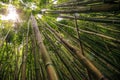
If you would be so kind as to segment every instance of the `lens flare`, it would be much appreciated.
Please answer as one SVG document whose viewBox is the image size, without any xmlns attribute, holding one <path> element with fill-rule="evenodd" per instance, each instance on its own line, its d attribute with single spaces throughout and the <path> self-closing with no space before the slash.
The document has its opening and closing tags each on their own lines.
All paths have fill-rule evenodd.
<svg viewBox="0 0 120 80">
<path fill-rule="evenodd" d="M 20 19 L 19 18 L 19 17 L 16 11 L 16 9 L 13 5 L 9 4 L 7 10 L 8 14 L 5 16 L 6 15 L 1 15 L 1 20 L 11 20 L 15 22 Z"/>
</svg>

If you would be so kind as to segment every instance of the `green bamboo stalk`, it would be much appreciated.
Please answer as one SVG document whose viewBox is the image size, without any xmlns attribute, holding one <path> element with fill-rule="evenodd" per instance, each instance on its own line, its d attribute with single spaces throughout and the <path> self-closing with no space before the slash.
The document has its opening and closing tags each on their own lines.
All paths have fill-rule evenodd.
<svg viewBox="0 0 120 80">
<path fill-rule="evenodd" d="M 37 51 L 36 46 L 35 38 L 34 39 L 33 37 L 35 37 L 35 35 L 34 30 L 33 32 L 33 36 L 32 36 L 33 39 L 32 40 L 33 45 L 32 43 L 33 47 L 34 60 L 35 69 L 36 75 L 35 73 L 36 77 L 36 80 L 40 80 L 41 79 L 39 69 L 40 71 L 39 66 L 38 60 L 39 61 L 37 54 L 38 55 L 36 51 Z"/>
</svg>

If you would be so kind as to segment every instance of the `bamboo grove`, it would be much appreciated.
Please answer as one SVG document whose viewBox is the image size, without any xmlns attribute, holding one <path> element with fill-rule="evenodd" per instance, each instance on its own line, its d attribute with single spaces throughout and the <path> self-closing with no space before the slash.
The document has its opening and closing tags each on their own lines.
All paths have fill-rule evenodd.
<svg viewBox="0 0 120 80">
<path fill-rule="evenodd" d="M 0 80 L 119 80 L 120 76 L 120 63 L 119 65 L 120 59 L 120 0 L 1 0 L 0 3 Z M 12 11 L 12 17 L 9 16 L 10 12 L 8 12 L 8 5 L 13 5 L 20 19 L 14 20 L 13 17 L 15 17 L 14 11 Z M 8 15 L 7 19 L 4 17 Z"/>
</svg>

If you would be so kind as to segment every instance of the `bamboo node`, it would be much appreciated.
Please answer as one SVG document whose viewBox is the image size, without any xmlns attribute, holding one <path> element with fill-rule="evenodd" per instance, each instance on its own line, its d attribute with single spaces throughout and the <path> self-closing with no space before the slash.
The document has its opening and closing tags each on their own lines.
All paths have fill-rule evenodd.
<svg viewBox="0 0 120 80">
<path fill-rule="evenodd" d="M 44 42 L 40 41 L 37 43 L 40 44 Z"/>
<path fill-rule="evenodd" d="M 115 20 L 113 20 L 112 22 L 114 25 Z"/>
<path fill-rule="evenodd" d="M 89 6 L 88 9 L 89 12 L 91 10 L 91 6 Z"/>
<path fill-rule="evenodd" d="M 106 77 L 102 76 L 99 80 L 108 80 Z"/>
<path fill-rule="evenodd" d="M 45 68 L 46 68 L 50 65 L 52 65 L 52 62 L 48 62 L 45 64 Z"/>
</svg>

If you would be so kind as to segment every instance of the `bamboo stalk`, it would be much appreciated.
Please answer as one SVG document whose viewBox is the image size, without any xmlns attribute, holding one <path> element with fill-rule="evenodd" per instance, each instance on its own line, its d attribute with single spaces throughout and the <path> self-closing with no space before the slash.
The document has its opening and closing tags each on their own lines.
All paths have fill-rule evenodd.
<svg viewBox="0 0 120 80">
<path fill-rule="evenodd" d="M 120 24 L 120 20 L 118 19 L 119 20 L 115 19 L 110 19 L 100 18 L 96 18 L 86 17 L 80 16 L 75 18 L 78 20 L 91 21 L 96 22 L 107 23 L 116 24 Z M 60 16 L 58 17 L 70 19 L 74 19 L 74 17 L 72 16 Z"/>
<path fill-rule="evenodd" d="M 26 80 L 27 75 L 26 74 L 27 71 L 26 66 L 28 53 L 28 46 L 29 34 L 30 22 L 28 19 L 27 29 L 28 27 L 26 37 L 26 43 L 25 50 L 23 52 L 22 65 L 22 72 L 21 76 L 22 80 Z"/>
<path fill-rule="evenodd" d="M 81 32 L 89 34 L 94 35 L 107 39 L 112 40 L 112 41 L 120 43 L 120 40 L 106 35 L 94 32 L 82 29 L 79 28 L 79 34 Z M 58 25 L 62 25 L 62 26 L 70 28 L 74 30 L 75 31 L 77 30 L 73 27 L 62 24 L 58 23 Z"/>
<path fill-rule="evenodd" d="M 55 7 L 64 7 L 77 6 L 81 6 L 86 5 L 92 3 L 103 2 L 100 0 L 94 0 L 92 1 L 82 1 L 70 3 L 67 3 L 55 5 Z"/>
<path fill-rule="evenodd" d="M 59 33 L 58 33 L 53 29 L 46 23 L 44 24 L 46 25 L 48 30 L 49 30 L 57 36 L 62 42 L 64 44 L 73 52 L 77 54 L 76 55 L 80 58 L 79 59 L 84 66 L 92 72 L 90 73 L 92 73 L 100 80 L 107 80 L 107 78 L 105 78 L 103 74 L 89 61 L 86 57 L 82 55 L 80 50 L 74 46 L 73 46 L 66 41 L 63 37 L 61 37 Z"/>
<path fill-rule="evenodd" d="M 83 80 L 84 79 L 87 80 L 86 76 L 82 73 L 82 71 L 79 70 L 78 68 L 78 65 L 76 65 L 77 71 L 74 71 L 73 69 L 74 69 L 74 67 L 72 67 L 72 65 L 70 67 L 69 64 L 68 64 L 70 61 L 66 60 L 65 58 L 67 58 L 67 55 L 65 55 L 65 58 L 61 56 L 62 54 L 59 53 L 61 52 L 65 54 L 64 52 L 59 48 L 59 50 L 55 46 L 58 46 L 53 43 L 52 39 L 50 38 L 51 37 L 46 34 L 45 36 L 46 36 L 46 38 L 49 40 L 50 43 L 51 43 L 51 46 L 54 49 L 54 51 L 56 53 L 56 55 L 58 55 L 59 58 L 60 58 L 60 59 L 64 64 L 66 67 L 67 68 L 71 75 L 74 75 L 72 74 L 73 72 L 74 71 L 74 73 L 77 73 L 77 71 L 79 71 Z M 69 70 L 72 69 L 73 71 Z M 73 76 L 73 78 L 76 76 Z M 76 80 L 76 77 L 75 80 Z M 79 68 L 81 68 L 79 67 Z M 55 48 L 55 49 L 54 48 Z M 65 59 L 65 60 L 64 60 Z M 73 68 L 73 69 L 72 69 Z M 76 74 L 77 75 L 77 74 Z"/>
<path fill-rule="evenodd" d="M 119 8 L 119 4 L 104 4 L 100 5 L 92 6 L 84 7 L 80 7 L 76 9 L 64 10 L 48 10 L 45 12 L 56 14 L 67 14 L 80 13 L 84 13 L 88 12 L 86 13 L 95 12 L 105 12 L 118 11 L 120 10 Z"/>
<path fill-rule="evenodd" d="M 34 56 L 33 54 L 34 58 L 34 62 L 35 68 L 36 75 L 35 73 L 36 76 L 36 80 L 40 80 L 41 78 L 40 79 L 40 74 L 39 69 L 40 71 L 38 61 L 39 61 L 36 50 L 35 46 L 36 46 L 35 38 L 32 40 L 33 46 L 33 52 Z M 32 33 L 34 34 L 34 32 Z M 32 36 L 34 37 L 36 36 Z"/>
<path fill-rule="evenodd" d="M 78 49 L 80 49 L 83 56 L 84 56 L 83 46 L 81 40 L 80 36 L 79 31 L 77 20 L 77 16 L 74 14 L 75 25 L 77 33 L 78 38 L 79 40 L 79 44 L 80 48 Z M 86 71 L 88 75 L 88 80 L 92 80 L 92 76 L 91 78 L 92 75 L 91 75 L 89 70 L 87 68 Z"/>
<path fill-rule="evenodd" d="M 55 8 L 62 7 L 66 7 L 77 6 L 81 6 L 85 5 L 92 4 L 100 2 L 109 3 L 114 3 L 118 0 L 89 0 L 87 1 L 74 1 L 62 3 L 54 6 Z"/>
<path fill-rule="evenodd" d="M 49 80 L 58 80 L 58 77 L 56 72 L 53 66 L 52 62 L 48 53 L 44 45 L 42 40 L 42 36 L 38 28 L 37 22 L 34 17 L 35 16 L 31 15 L 31 20 L 32 24 L 31 22 L 32 26 L 33 30 L 34 30 L 37 42 L 37 43 L 39 46 L 42 56 L 46 69 L 46 70 L 48 74 Z"/>
</svg>

